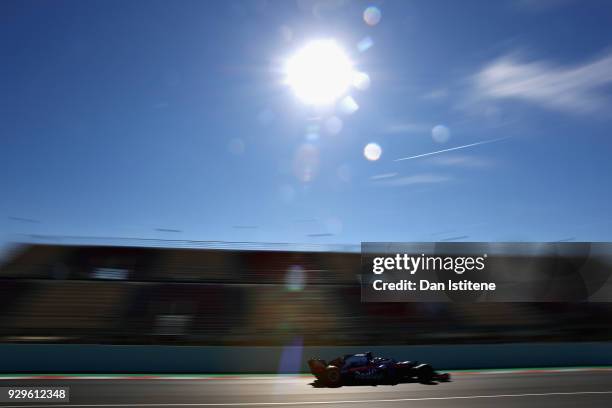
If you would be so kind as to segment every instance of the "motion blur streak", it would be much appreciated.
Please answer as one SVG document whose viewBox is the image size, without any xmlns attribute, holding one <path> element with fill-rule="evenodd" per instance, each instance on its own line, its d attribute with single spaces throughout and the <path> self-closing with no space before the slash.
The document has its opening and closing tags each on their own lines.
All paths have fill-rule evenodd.
<svg viewBox="0 0 612 408">
<path fill-rule="evenodd" d="M 342 251 L 339 246 L 332 253 L 298 249 L 265 250 L 244 246 L 245 250 L 140 247 L 125 241 L 124 246 L 35 244 L 18 247 L 0 266 L 0 340 L 4 342 L 126 344 L 288 346 L 300 339 L 302 346 L 377 346 L 381 345 L 495 343 L 558 341 L 599 341 L 612 339 L 609 316 L 612 311 L 612 303 L 535 303 L 455 304 L 423 303 L 362 303 L 360 299 L 360 253 Z"/>
</svg>

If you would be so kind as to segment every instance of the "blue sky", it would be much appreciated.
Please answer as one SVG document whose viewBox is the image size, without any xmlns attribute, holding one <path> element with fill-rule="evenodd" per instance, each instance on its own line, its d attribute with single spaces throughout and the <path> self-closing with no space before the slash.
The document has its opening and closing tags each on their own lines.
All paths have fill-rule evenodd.
<svg viewBox="0 0 612 408">
<path fill-rule="evenodd" d="M 0 240 L 7 242 L 22 234 L 35 234 L 331 244 L 367 241 L 551 241 L 560 240 L 605 241 L 611 240 L 612 154 L 612 3 L 605 1 L 345 1 L 193 1 L 5 1 L 0 3 L 0 104 Z M 370 75 L 369 89 L 348 91 L 360 109 L 350 114 L 337 107 L 314 108 L 301 103 L 283 82 L 282 62 L 310 40 L 331 38 L 341 45 L 359 70 Z M 367 143 L 379 143 L 383 153 L 378 161 L 366 161 L 362 151 Z M 375 26 L 364 23 L 363 13 L 367 6 L 376 6 L 383 16 Z M 498 139 L 489 143 L 403 161 L 397 159 Z M 431 131 L 443 125 L 450 137 L 436 140 Z"/>
</svg>

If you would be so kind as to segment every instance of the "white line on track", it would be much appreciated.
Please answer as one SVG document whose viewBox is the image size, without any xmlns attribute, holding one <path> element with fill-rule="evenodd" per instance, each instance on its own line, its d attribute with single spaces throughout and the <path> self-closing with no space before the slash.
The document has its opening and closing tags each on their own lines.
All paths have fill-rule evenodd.
<svg viewBox="0 0 612 408">
<path fill-rule="evenodd" d="M 208 403 L 142 403 L 120 404 L 66 404 L 6 405 L 2 405 L 1 408 L 27 408 L 46 407 L 50 408 L 71 407 L 156 407 L 179 406 L 189 407 L 226 406 L 283 406 L 306 405 L 337 404 L 348 404 L 410 402 L 452 400 L 473 399 L 531 397 L 562 396 L 580 396 L 612 394 L 612 391 L 582 391 L 580 392 L 562 392 L 540 393 L 508 394 L 484 395 L 460 396 L 436 397 L 412 398 L 364 400 L 348 400 L 285 402 L 262 402 Z"/>
</svg>

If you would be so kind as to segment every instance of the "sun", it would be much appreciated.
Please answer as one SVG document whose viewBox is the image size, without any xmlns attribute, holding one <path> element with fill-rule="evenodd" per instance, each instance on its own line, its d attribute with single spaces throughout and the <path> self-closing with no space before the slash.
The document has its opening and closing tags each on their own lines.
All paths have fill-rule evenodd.
<svg viewBox="0 0 612 408">
<path fill-rule="evenodd" d="M 352 84 L 355 73 L 353 69 L 353 64 L 342 48 L 333 40 L 317 40 L 309 43 L 287 60 L 285 67 L 286 82 L 292 89 L 298 98 L 308 105 L 328 105 L 333 103 L 347 92 Z"/>
</svg>

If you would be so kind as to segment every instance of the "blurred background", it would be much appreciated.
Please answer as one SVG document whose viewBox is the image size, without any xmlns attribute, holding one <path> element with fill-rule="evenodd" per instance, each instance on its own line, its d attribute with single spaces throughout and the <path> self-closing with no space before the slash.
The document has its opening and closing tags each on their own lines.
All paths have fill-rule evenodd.
<svg viewBox="0 0 612 408">
<path fill-rule="evenodd" d="M 526 0 L 479 1 L 305 0 L 151 1 L 3 0 L 0 6 L 0 342 L 213 345 L 363 345 L 612 340 L 612 306 L 603 303 L 479 304 L 367 304 L 360 301 L 358 244 L 363 241 L 430 242 L 590 242 L 611 240 L 612 109 L 612 3 L 608 1 Z"/>
<path fill-rule="evenodd" d="M 360 253 L 312 245 L 308 250 L 291 248 L 271 250 L 261 243 L 209 243 L 124 240 L 121 245 L 103 245 L 90 242 L 86 245 L 58 244 L 22 244 L 13 247 L 0 267 L 0 342 L 53 343 L 219 345 L 271 346 L 290 345 L 350 345 L 451 344 L 612 340 L 611 304 L 605 303 L 362 303 L 360 299 Z M 242 249 L 223 249 L 224 244 Z"/>
</svg>

